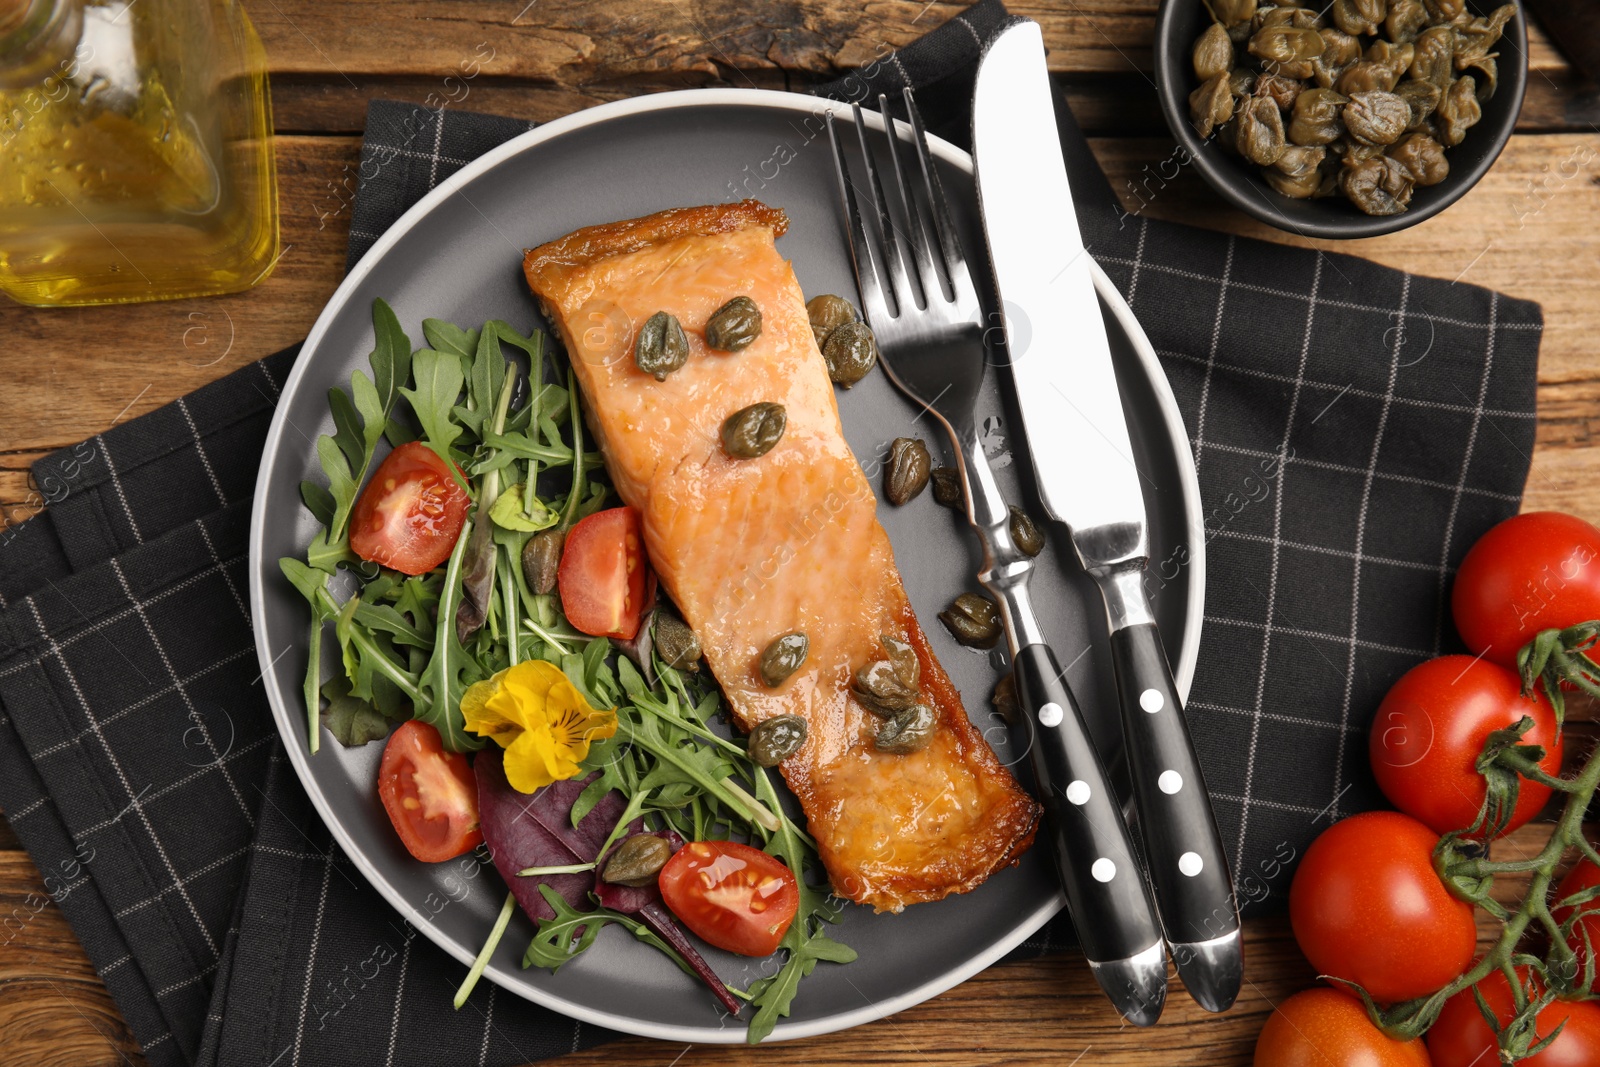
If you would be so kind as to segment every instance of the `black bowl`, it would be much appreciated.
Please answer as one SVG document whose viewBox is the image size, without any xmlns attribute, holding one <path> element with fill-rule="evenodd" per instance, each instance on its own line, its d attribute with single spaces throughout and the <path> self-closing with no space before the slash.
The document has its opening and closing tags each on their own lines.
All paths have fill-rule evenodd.
<svg viewBox="0 0 1600 1067">
<path fill-rule="evenodd" d="M 1253 166 L 1214 143 L 1201 140 L 1189 120 L 1188 95 L 1199 85 L 1191 64 L 1192 46 L 1211 18 L 1202 0 L 1162 0 L 1156 24 L 1155 67 L 1162 109 L 1170 129 L 1209 184 L 1234 206 L 1262 221 L 1300 235 L 1325 238 L 1363 238 L 1394 232 L 1432 217 L 1462 197 L 1489 170 L 1512 135 L 1522 104 L 1527 77 L 1526 9 L 1518 2 L 1518 15 L 1507 26 L 1499 47 L 1500 83 L 1494 97 L 1484 105 L 1482 117 L 1459 146 L 1446 150 L 1451 172 L 1439 185 L 1417 188 L 1409 210 L 1390 216 L 1368 216 L 1342 197 L 1307 200 L 1290 199 L 1269 187 Z M 1469 0 L 1468 7 L 1481 13 L 1490 5 Z"/>
</svg>

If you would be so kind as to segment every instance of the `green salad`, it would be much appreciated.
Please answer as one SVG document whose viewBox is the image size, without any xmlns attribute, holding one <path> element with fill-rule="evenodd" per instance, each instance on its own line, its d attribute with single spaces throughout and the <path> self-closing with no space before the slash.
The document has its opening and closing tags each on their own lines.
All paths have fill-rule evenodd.
<svg viewBox="0 0 1600 1067">
<path fill-rule="evenodd" d="M 772 759 L 721 728 L 724 704 L 691 631 L 654 590 L 635 513 L 614 500 L 599 453 L 586 450 L 581 403 L 571 368 L 538 331 L 525 335 L 499 319 L 468 330 L 434 318 L 421 323 L 427 346 L 416 350 L 390 307 L 376 300 L 370 369 L 328 394 L 335 432 L 316 441 L 324 479 L 302 482 L 301 498 L 320 526 L 302 556 L 281 559 L 283 573 L 310 605 L 304 697 L 313 754 L 326 732 L 345 747 L 386 742 L 376 790 L 402 842 L 421 863 L 486 849 L 511 891 L 456 1001 L 459 1008 L 519 906 L 537 923 L 521 964 L 557 970 L 590 947 L 605 926 L 619 925 L 704 981 L 729 1013 L 746 1015 L 752 1044 L 769 1034 L 818 962 L 848 963 L 856 953 L 825 932 L 839 917 L 812 840 L 790 815 L 766 766 Z M 738 990 L 718 980 L 683 926 L 708 944 L 764 959 L 762 978 Z M 323 663 L 323 635 L 332 627 L 339 662 Z"/>
</svg>

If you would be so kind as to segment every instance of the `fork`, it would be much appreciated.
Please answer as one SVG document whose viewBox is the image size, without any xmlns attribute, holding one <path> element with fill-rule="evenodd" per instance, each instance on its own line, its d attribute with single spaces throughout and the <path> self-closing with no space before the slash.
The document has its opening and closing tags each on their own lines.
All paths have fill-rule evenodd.
<svg viewBox="0 0 1600 1067">
<path fill-rule="evenodd" d="M 1136 1025 L 1151 1025 L 1160 1017 L 1166 995 L 1166 962 L 1161 926 L 1126 822 L 1075 699 L 1037 621 L 1027 587 L 1034 562 L 1011 541 L 1008 508 L 981 445 L 973 410 L 985 370 L 985 335 L 979 300 L 929 151 L 924 127 L 910 88 L 902 92 L 920 180 L 914 197 L 902 136 L 884 93 L 879 106 L 906 233 L 898 230 L 878 175 L 861 105 L 853 103 L 851 114 L 866 178 L 871 229 L 860 209 L 833 111 L 826 120 L 862 305 L 890 380 L 942 424 L 953 444 L 964 489 L 967 517 L 983 544 L 983 566 L 977 578 L 998 602 L 1023 707 L 1011 724 L 1014 733 L 1025 734 L 1057 872 L 1081 946 L 1100 987 L 1123 1016 Z"/>
</svg>

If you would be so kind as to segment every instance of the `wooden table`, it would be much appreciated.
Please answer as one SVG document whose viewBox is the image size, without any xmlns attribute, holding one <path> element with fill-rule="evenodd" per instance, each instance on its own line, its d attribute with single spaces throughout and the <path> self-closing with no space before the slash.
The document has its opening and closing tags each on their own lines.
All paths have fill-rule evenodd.
<svg viewBox="0 0 1600 1067">
<path fill-rule="evenodd" d="M 20 521 L 43 504 L 27 475 L 34 458 L 157 407 L 302 337 L 341 278 L 366 100 L 379 96 L 546 119 L 609 100 L 662 89 L 717 85 L 799 88 L 865 62 L 947 20 L 960 5 L 889 0 L 750 0 L 636 4 L 621 0 L 456 0 L 448 5 L 404 0 L 375 7 L 350 0 L 248 0 L 271 63 L 284 250 L 273 276 L 252 292 L 226 298 L 123 307 L 36 311 L 1 303 L 0 523 Z M 1152 177 L 1171 150 L 1148 71 L 1156 0 L 1017 0 L 1011 9 L 1042 22 L 1054 69 L 1065 76 L 1070 102 L 1129 209 L 1237 233 L 1358 254 L 1405 270 L 1482 284 L 1543 303 L 1547 322 L 1539 373 L 1539 424 L 1525 506 L 1564 509 L 1600 521 L 1599 451 L 1590 439 L 1600 384 L 1592 330 L 1600 330 L 1600 93 L 1581 85 L 1541 34 L 1534 33 L 1528 94 L 1518 132 L 1493 170 L 1464 201 L 1439 217 L 1392 237 L 1345 243 L 1296 240 L 1232 211 L 1188 169 L 1169 184 Z M 1207 1016 L 1176 990 L 1160 1027 L 1144 1032 L 1123 1025 L 1099 996 L 1081 960 L 1070 956 L 996 967 L 920 1007 L 846 1033 L 760 1049 L 691 1047 L 632 1040 L 560 1061 L 569 1064 L 858 1064 L 941 1063 L 1248 1064 L 1256 1035 L 1272 1005 L 1312 981 L 1282 918 L 1248 923 L 1246 984 L 1238 1005 L 1224 1016 Z M 37 1067 L 141 1064 L 138 1049 L 59 911 L 49 904 L 0 953 L 0 1061 Z M 46 890 L 26 853 L 0 820 L 0 915 L 32 910 Z M 1505 846 L 1525 850 L 1542 840 L 1536 825 Z M 493 51 L 472 78 L 462 70 Z"/>
</svg>

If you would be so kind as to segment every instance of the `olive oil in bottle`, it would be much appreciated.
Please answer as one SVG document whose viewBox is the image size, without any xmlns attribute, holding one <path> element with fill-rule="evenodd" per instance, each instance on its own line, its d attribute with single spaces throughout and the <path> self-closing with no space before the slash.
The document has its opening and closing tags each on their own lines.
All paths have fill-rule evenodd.
<svg viewBox="0 0 1600 1067">
<path fill-rule="evenodd" d="M 241 291 L 264 279 L 278 256 L 278 217 L 265 57 L 253 27 L 235 0 L 0 0 L 0 291 L 24 304 L 65 306 L 158 300 Z"/>
</svg>

